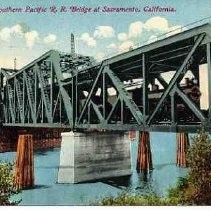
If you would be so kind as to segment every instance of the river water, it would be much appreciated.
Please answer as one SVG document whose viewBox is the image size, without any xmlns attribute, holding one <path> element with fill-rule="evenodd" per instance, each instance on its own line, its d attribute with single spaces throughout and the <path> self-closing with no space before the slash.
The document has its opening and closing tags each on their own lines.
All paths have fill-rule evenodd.
<svg viewBox="0 0 211 210">
<path fill-rule="evenodd" d="M 151 144 L 153 163 L 153 170 L 149 175 L 137 174 L 136 169 L 137 145 L 137 141 L 133 141 L 131 146 L 132 150 L 132 168 L 133 172 L 132 176 L 114 179 L 102 180 L 94 182 L 77 184 L 57 184 L 57 178 L 59 163 L 60 150 L 59 148 L 42 151 L 35 151 L 35 189 L 25 190 L 17 197 L 23 199 L 19 205 L 87 205 L 95 203 L 99 199 L 109 196 L 115 196 L 124 191 L 131 193 L 136 193 L 143 194 L 149 192 L 154 192 L 161 196 L 165 195 L 167 189 L 176 183 L 178 177 L 183 176 L 187 173 L 187 169 L 176 167 L 176 135 L 173 133 L 155 133 L 151 132 Z M 15 152 L 9 152 L 7 153 L 0 153 L 0 160 L 5 161 L 13 161 L 15 157 Z"/>
</svg>

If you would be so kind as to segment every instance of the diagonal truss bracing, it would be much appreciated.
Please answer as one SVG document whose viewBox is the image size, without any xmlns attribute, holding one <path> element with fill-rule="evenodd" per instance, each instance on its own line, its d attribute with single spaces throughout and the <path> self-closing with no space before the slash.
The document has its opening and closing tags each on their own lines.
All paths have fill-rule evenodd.
<svg viewBox="0 0 211 210">
<path fill-rule="evenodd" d="M 165 91 L 159 101 L 154 111 L 151 115 L 147 123 L 150 124 L 151 122 L 151 121 L 159 109 L 161 107 L 164 100 L 170 92 L 170 91 L 176 83 L 176 82 L 180 82 L 184 75 L 188 69 L 192 61 L 191 59 L 193 54 L 204 38 L 205 36 L 205 34 L 200 34 L 202 35 L 199 35 L 194 44 L 192 48 L 186 57 L 182 64 L 176 72 L 175 74 L 168 85 L 167 89 Z"/>
<path fill-rule="evenodd" d="M 87 57 L 65 54 L 52 50 L 37 59 L 19 71 L 1 69 L 1 101 L 3 101 L 4 117 L 4 125 L 39 126 L 67 126 L 72 129 L 88 129 L 86 128 L 117 130 L 128 130 L 133 129 L 137 130 L 164 129 L 175 130 L 185 127 L 184 124 L 188 127 L 201 125 L 209 126 L 211 113 L 210 96 L 208 100 L 209 106 L 207 110 L 201 108 L 201 103 L 199 99 L 195 100 L 196 95 L 191 95 L 192 86 L 188 84 L 188 79 L 186 85 L 182 84 L 187 72 L 191 71 L 196 81 L 199 80 L 199 65 L 206 63 L 208 64 L 208 81 L 209 97 L 211 94 L 211 81 L 210 77 L 211 73 L 210 45 L 211 41 L 210 32 L 210 26 L 205 26 L 182 33 L 134 50 L 125 53 L 106 60 L 99 64 L 95 64 L 91 62 L 86 63 Z M 165 74 L 173 71 L 171 78 L 167 81 Z M 198 81 L 198 88 L 200 93 L 200 85 Z M 199 95 L 196 91 L 193 94 Z"/>
</svg>

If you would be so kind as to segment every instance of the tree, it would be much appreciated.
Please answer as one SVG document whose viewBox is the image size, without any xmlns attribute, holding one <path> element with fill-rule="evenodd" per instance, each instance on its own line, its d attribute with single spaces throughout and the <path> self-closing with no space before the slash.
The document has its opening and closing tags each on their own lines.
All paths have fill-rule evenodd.
<svg viewBox="0 0 211 210">
<path fill-rule="evenodd" d="M 21 201 L 12 201 L 11 198 L 14 195 L 19 193 L 21 191 L 17 190 L 17 189 L 15 185 L 13 173 L 13 165 L 10 163 L 0 163 L 0 205 L 14 205 L 19 203 Z"/>
<path fill-rule="evenodd" d="M 203 205 L 211 205 L 211 142 L 208 134 L 203 131 L 201 131 L 194 137 L 192 146 L 187 155 L 187 159 L 190 169 L 189 174 L 188 172 L 189 189 L 191 193 L 188 195 L 190 200 L 196 204 Z"/>
<path fill-rule="evenodd" d="M 187 160 L 189 167 L 189 171 L 186 177 L 180 178 L 176 186 L 168 190 L 168 198 L 173 201 L 179 204 L 188 205 L 211 205 L 211 142 L 208 134 L 203 130 L 195 135 L 191 146 L 188 151 L 187 156 Z"/>
</svg>

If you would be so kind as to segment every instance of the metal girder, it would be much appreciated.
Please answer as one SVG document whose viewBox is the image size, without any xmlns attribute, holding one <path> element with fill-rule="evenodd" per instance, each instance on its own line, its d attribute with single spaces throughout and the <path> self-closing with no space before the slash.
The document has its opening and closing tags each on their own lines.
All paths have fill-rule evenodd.
<svg viewBox="0 0 211 210">
<path fill-rule="evenodd" d="M 140 52 L 143 53 L 148 52 L 157 48 L 164 46 L 170 45 L 170 44 L 184 40 L 185 40 L 194 36 L 196 36 L 203 33 L 207 33 L 207 35 L 210 31 L 210 26 L 209 24 L 205 24 L 194 28 L 175 35 L 152 43 L 151 44 L 147 44 L 143 46 L 128 52 L 123 54 L 119 55 L 113 57 L 108 60 L 108 64 L 111 64 L 119 61 L 124 59 L 128 59 L 129 58 L 140 54 Z"/>
<path fill-rule="evenodd" d="M 35 66 L 33 65 L 35 65 L 41 61 L 48 58 L 53 52 L 56 52 L 53 50 L 51 50 L 47 52 L 41 56 L 30 63 L 22 68 L 22 69 L 18 71 L 10 76 L 8 77 L 10 78 L 15 77 L 17 75 L 24 73 L 25 70 L 26 72 L 26 70 L 31 68 Z"/>
<path fill-rule="evenodd" d="M 27 75 L 25 71 L 23 71 L 23 76 L 26 86 L 27 97 L 28 99 L 31 112 L 31 116 L 34 124 L 35 122 L 36 124 L 36 116 L 34 106 L 34 100 L 32 98 L 33 96 L 32 93 L 33 95 L 32 90 L 31 83 L 32 82 L 28 81 L 28 79 Z"/>
<path fill-rule="evenodd" d="M 187 96 L 188 95 L 186 95 L 177 87 L 176 86 L 175 90 L 177 94 L 181 97 L 186 104 L 192 111 L 201 121 L 201 122 L 205 122 L 205 118 L 206 119 L 202 113 L 199 109 Z"/>
<path fill-rule="evenodd" d="M 171 124 L 175 124 L 175 94 L 170 94 L 171 98 Z"/>
<path fill-rule="evenodd" d="M 57 106 L 59 101 L 60 96 L 60 92 L 59 90 L 57 97 L 56 96 L 56 101 L 53 111 L 53 115 L 52 113 L 53 117 L 54 117 L 56 109 Z"/>
<path fill-rule="evenodd" d="M 21 122 L 22 123 L 24 123 L 24 117 L 25 119 L 24 114 L 23 103 L 24 103 L 23 99 L 23 95 L 20 87 L 20 83 L 15 77 L 15 82 L 14 86 L 15 85 L 17 100 L 19 109 L 18 110 L 20 116 Z"/>
<path fill-rule="evenodd" d="M 176 48 L 178 49 L 169 50 L 159 53 L 158 53 L 154 55 L 150 56 L 150 60 L 151 59 L 161 56 L 165 56 L 165 58 L 168 54 L 174 52 L 172 53 L 179 51 L 180 50 L 184 50 L 185 48 L 185 50 L 191 47 L 191 45 L 187 45 L 187 46 Z"/>
<path fill-rule="evenodd" d="M 83 107 L 80 115 L 78 119 L 77 124 L 78 124 L 83 116 L 89 102 L 93 93 L 95 88 L 96 88 L 96 86 L 99 81 L 99 79 L 103 70 L 105 70 L 103 69 L 108 67 L 105 67 L 103 63 L 102 63 L 99 70 L 96 78 L 94 82 L 91 90 L 88 95 L 85 103 Z"/>
<path fill-rule="evenodd" d="M 156 66 L 163 67 L 165 68 L 166 66 L 166 68 L 175 70 L 178 69 L 178 66 L 174 66 L 161 63 L 157 62 L 153 61 L 155 62 L 152 61 L 150 62 Z M 151 71 L 155 69 L 154 68 L 150 68 L 152 69 L 149 71 L 153 73 L 154 71 Z M 156 72 L 157 71 L 155 71 L 155 72 Z"/>
<path fill-rule="evenodd" d="M 90 102 L 98 118 L 101 124 L 102 123 L 104 122 L 104 119 L 101 113 L 98 108 L 98 106 L 94 103 L 93 102 L 91 99 Z"/>
<path fill-rule="evenodd" d="M 41 93 L 44 104 L 45 109 L 46 113 L 46 117 L 47 117 L 49 123 L 52 123 L 53 121 L 51 109 L 50 107 L 51 105 L 48 92 L 47 89 L 41 70 L 40 70 L 38 65 L 35 65 L 34 69 L 38 77 L 41 90 Z"/>
<path fill-rule="evenodd" d="M 111 117 L 114 112 L 115 108 L 116 108 L 118 103 L 120 99 L 120 96 L 118 96 L 115 102 L 112 106 L 112 108 L 109 114 L 108 115 L 108 116 L 105 121 L 104 124 L 108 124 L 108 120 L 109 121 Z"/>
<path fill-rule="evenodd" d="M 12 119 L 12 122 L 15 123 L 15 108 L 13 98 L 14 94 L 11 86 L 9 85 L 11 84 L 7 84 L 7 90 L 9 102 L 9 108 Z"/>
<path fill-rule="evenodd" d="M 148 116 L 148 69 L 146 67 L 146 60 L 145 56 L 146 57 L 144 53 L 142 55 L 142 68 L 143 84 L 142 83 L 143 89 L 142 93 L 143 101 L 143 121 L 144 125 L 146 124 L 146 120 Z"/>
<path fill-rule="evenodd" d="M 157 79 L 164 88 L 165 90 L 168 86 L 168 84 L 163 77 L 159 74 L 160 75 L 156 76 Z"/>
<path fill-rule="evenodd" d="M 133 116 L 139 125 L 143 124 L 143 116 L 141 112 L 137 106 L 134 102 L 132 98 L 125 89 L 124 86 L 124 85 L 118 77 L 113 73 L 111 69 L 107 68 L 105 71 L 112 81 L 114 85 L 118 92 L 118 93 L 124 101 L 126 105 L 130 110 Z"/>
<path fill-rule="evenodd" d="M 67 127 L 71 129 L 85 129 L 89 128 L 115 130 L 149 130 L 176 131 L 184 129 L 182 124 L 187 122 L 186 129 L 201 126 L 208 126 L 211 121 L 211 60 L 210 55 L 211 29 L 209 25 L 204 25 L 190 30 L 122 54 L 106 60 L 100 64 L 83 68 L 78 68 L 70 63 L 75 63 L 74 59 L 67 60 L 71 58 L 71 54 L 64 54 L 57 51 L 49 51 L 20 70 L 16 72 L 11 71 L 12 75 L 1 69 L 1 79 L 6 78 L 10 86 L 1 84 L 3 87 L 2 91 L 5 95 L 4 99 L 5 116 L 4 125 L 9 126 L 42 127 Z M 209 86 L 209 123 L 207 117 L 196 103 L 186 95 L 192 90 L 190 85 L 186 86 L 180 83 L 185 74 L 190 67 L 195 67 L 206 62 L 205 53 L 207 47 L 207 55 Z M 179 115 L 178 120 L 176 114 L 177 105 L 181 105 L 187 109 L 191 114 L 195 114 L 194 119 L 189 120 L 189 116 L 181 117 L 181 110 L 178 111 Z M 169 83 L 161 76 L 161 72 L 167 72 L 178 69 Z M 148 90 L 148 84 L 154 84 L 156 78 L 165 89 L 159 87 Z M 155 115 L 160 112 L 164 102 L 166 111 L 165 116 L 161 114 L 159 120 Z M 110 96 L 109 88 L 114 88 L 116 92 L 116 96 Z M 88 96 L 84 97 L 81 91 L 88 91 Z M 198 69 L 194 69 L 196 77 L 198 78 Z M 101 89 L 101 94 L 97 94 L 97 89 Z M 63 73 L 70 73 L 66 78 Z M 47 61 L 51 63 L 49 68 Z M 45 81 L 51 79 L 51 83 Z M 195 58 L 194 63 L 191 59 Z M 136 78 L 139 82 L 135 83 Z M 175 101 L 178 97 L 179 101 Z"/>
<path fill-rule="evenodd" d="M 203 33 L 198 36 L 193 46 L 183 62 L 179 69 L 178 69 L 169 83 L 168 86 L 162 95 L 154 111 L 151 115 L 147 123 L 148 124 L 150 124 L 155 115 L 162 105 L 165 99 L 170 92 L 171 88 L 172 89 L 176 82 L 178 82 L 179 83 L 183 76 L 186 72 L 188 69 L 187 67 L 188 63 L 196 49 L 200 44 L 204 38 L 205 36 L 205 34 Z"/>
<path fill-rule="evenodd" d="M 64 88 L 62 84 L 63 77 L 61 68 L 60 63 L 60 56 L 58 52 L 54 51 L 52 51 L 50 57 L 50 59 L 52 62 L 55 74 L 58 81 L 59 86 L 62 97 L 64 103 L 65 109 L 65 111 L 67 115 L 69 124 L 72 129 L 73 126 L 73 110 L 70 96 L 69 95 Z"/>
<path fill-rule="evenodd" d="M 103 74 L 102 88 L 103 100 L 103 118 L 105 119 L 106 118 L 106 114 L 108 110 L 107 109 L 107 103 L 108 95 L 106 81 L 106 75 L 104 72 Z"/>
</svg>

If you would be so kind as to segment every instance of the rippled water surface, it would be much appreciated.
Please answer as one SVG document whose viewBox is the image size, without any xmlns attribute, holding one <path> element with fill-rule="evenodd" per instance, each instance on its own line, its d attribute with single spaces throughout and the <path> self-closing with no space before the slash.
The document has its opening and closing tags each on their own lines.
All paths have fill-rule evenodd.
<svg viewBox="0 0 211 210">
<path fill-rule="evenodd" d="M 59 164 L 60 149 L 51 149 L 44 151 L 35 151 L 35 189 L 24 190 L 20 196 L 22 199 L 21 205 L 87 205 L 93 203 L 101 198 L 112 195 L 115 196 L 122 191 L 126 191 L 139 193 L 154 192 L 160 195 L 165 195 L 166 189 L 174 184 L 179 176 L 183 176 L 187 173 L 187 169 L 183 169 L 176 167 L 175 163 L 176 161 L 176 135 L 171 133 L 151 133 L 151 146 L 153 158 L 153 165 L 154 169 L 149 175 L 137 174 L 136 171 L 137 141 L 133 141 L 131 146 L 132 150 L 132 165 L 133 173 L 131 177 L 125 177 L 98 181 L 90 183 L 74 184 L 57 184 L 57 176 Z M 12 161 L 15 157 L 15 152 L 11 152 L 7 153 L 0 153 L 0 160 Z"/>
</svg>

